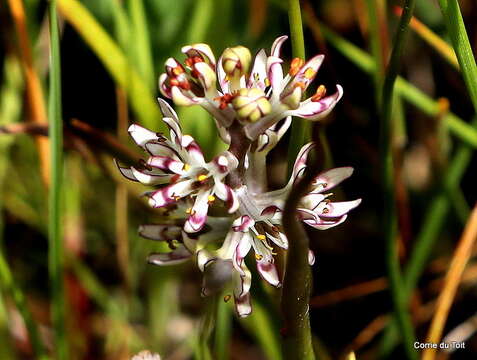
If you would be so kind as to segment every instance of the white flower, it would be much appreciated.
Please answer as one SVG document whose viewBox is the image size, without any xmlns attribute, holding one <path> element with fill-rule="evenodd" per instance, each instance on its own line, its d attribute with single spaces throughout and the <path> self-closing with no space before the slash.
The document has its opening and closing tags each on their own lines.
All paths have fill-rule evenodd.
<svg viewBox="0 0 477 360">
<path fill-rule="evenodd" d="M 121 173 L 127 178 L 148 185 L 165 185 L 156 190 L 145 193 L 149 198 L 149 204 L 155 208 L 164 207 L 174 203 L 183 198 L 193 196 L 195 200 L 193 206 L 188 210 L 189 216 L 184 229 L 190 233 L 200 231 L 206 222 L 209 205 L 213 203 L 217 197 L 225 202 L 230 213 L 235 212 L 239 206 L 234 193 L 230 187 L 224 183 L 224 179 L 229 172 L 237 167 L 238 161 L 230 152 L 226 151 L 216 157 L 210 162 L 206 164 L 201 150 L 199 146 L 191 136 L 182 134 L 176 113 L 164 100 L 158 99 L 164 116 L 163 120 L 168 126 L 170 130 L 170 139 L 135 124 L 130 126 L 129 133 L 137 144 L 151 155 L 140 170 L 134 167 L 126 168 L 119 166 Z"/>
<path fill-rule="evenodd" d="M 216 119 L 220 135 L 227 142 L 231 139 L 225 130 L 236 119 L 244 125 L 247 136 L 253 141 L 279 121 L 289 116 L 296 116 L 315 121 L 327 115 L 339 100 L 343 93 L 341 86 L 337 85 L 337 92 L 325 98 L 326 90 L 323 85 L 319 85 L 316 94 L 301 102 L 303 94 L 313 80 L 324 58 L 324 55 L 317 55 L 307 62 L 297 58 L 293 60 L 288 74 L 284 76 L 282 66 L 283 61 L 280 57 L 281 46 L 287 37 L 283 36 L 275 39 L 269 57 L 263 49 L 258 52 L 251 67 L 250 51 L 242 46 L 226 49 L 216 64 L 214 55 L 207 44 L 196 44 L 184 47 L 182 51 L 187 57 L 184 65 L 170 57 L 165 64 L 166 72 L 159 77 L 159 87 L 163 95 L 173 100 L 175 104 L 187 106 L 197 104 L 205 108 Z"/>
</svg>

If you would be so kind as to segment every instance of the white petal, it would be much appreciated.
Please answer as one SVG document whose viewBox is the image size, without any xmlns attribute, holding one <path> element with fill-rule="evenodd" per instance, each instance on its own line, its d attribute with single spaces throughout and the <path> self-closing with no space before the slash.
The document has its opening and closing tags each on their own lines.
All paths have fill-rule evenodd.
<svg viewBox="0 0 477 360">
<path fill-rule="evenodd" d="M 150 141 L 157 141 L 158 139 L 157 133 L 149 130 L 141 126 L 136 124 L 132 124 L 128 129 L 128 131 L 130 135 L 136 143 L 138 145 L 144 148 L 145 150 L 145 144 Z"/>
</svg>

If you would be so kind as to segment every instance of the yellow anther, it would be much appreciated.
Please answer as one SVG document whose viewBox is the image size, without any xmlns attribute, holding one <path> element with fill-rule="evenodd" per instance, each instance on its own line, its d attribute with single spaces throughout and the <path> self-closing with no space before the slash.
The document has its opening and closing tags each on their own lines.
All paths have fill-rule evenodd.
<svg viewBox="0 0 477 360">
<path fill-rule="evenodd" d="M 191 214 L 192 210 L 192 208 L 187 208 L 185 212 L 188 214 Z"/>
<path fill-rule="evenodd" d="M 189 170 L 191 166 L 189 164 L 185 163 L 183 166 L 183 170 L 185 171 L 189 171 Z"/>
<path fill-rule="evenodd" d="M 203 175 L 199 175 L 197 178 L 197 180 L 202 182 L 203 181 L 207 179 L 207 175 L 201 174 Z"/>
<path fill-rule="evenodd" d="M 259 254 L 255 254 L 256 261 L 257 260 L 259 261 L 263 259 L 263 256 Z"/>
<path fill-rule="evenodd" d="M 295 76 L 300 70 L 304 64 L 304 60 L 299 58 L 294 58 L 291 63 L 289 73 L 291 76 Z"/>
<path fill-rule="evenodd" d="M 262 234 L 261 234 L 257 235 L 257 237 L 258 239 L 263 241 L 264 240 L 266 239 L 266 236 Z"/>
<path fill-rule="evenodd" d="M 315 94 L 311 97 L 311 101 L 316 102 L 322 99 L 326 94 L 326 88 L 324 85 L 320 85 L 317 89 Z"/>
<path fill-rule="evenodd" d="M 211 195 L 209 195 L 208 198 L 208 202 L 211 203 L 215 201 L 216 200 L 215 196 Z"/>
<path fill-rule="evenodd" d="M 225 303 L 226 301 L 226 303 L 231 299 L 231 295 L 225 295 L 223 299 Z"/>
<path fill-rule="evenodd" d="M 314 79 L 312 78 L 316 75 L 316 71 L 315 70 L 311 68 L 307 68 L 304 73 L 305 78 L 310 79 L 308 80 Z"/>
<path fill-rule="evenodd" d="M 266 87 L 270 86 L 271 84 L 269 79 L 267 78 L 265 78 L 264 81 Z"/>
</svg>

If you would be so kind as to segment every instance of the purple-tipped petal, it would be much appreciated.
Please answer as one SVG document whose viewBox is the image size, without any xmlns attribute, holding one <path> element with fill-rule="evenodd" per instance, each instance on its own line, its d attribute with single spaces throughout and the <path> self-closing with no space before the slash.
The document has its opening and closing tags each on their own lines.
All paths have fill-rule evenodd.
<svg viewBox="0 0 477 360">
<path fill-rule="evenodd" d="M 167 241 L 176 240 L 180 238 L 181 234 L 181 229 L 179 226 L 171 225 L 149 224 L 144 224 L 139 227 L 138 232 L 140 236 L 151 240 L 162 241 Z"/>
<path fill-rule="evenodd" d="M 200 191 L 197 196 L 193 208 L 192 206 L 191 214 L 187 220 L 184 226 L 184 230 L 188 233 L 193 233 L 201 230 L 205 224 L 207 219 L 207 214 L 209 206 L 209 199 L 210 191 Z"/>
<path fill-rule="evenodd" d="M 233 154 L 228 151 L 226 151 L 221 154 L 215 157 L 209 165 L 212 165 L 210 170 L 212 174 L 221 177 L 227 175 L 230 171 L 235 169 L 238 165 L 238 160 Z"/>
<path fill-rule="evenodd" d="M 187 152 L 189 156 L 192 161 L 190 162 L 196 165 L 204 165 L 205 163 L 204 157 L 200 147 L 199 146 L 195 140 L 189 135 L 185 135 L 182 137 L 182 141 L 181 145 Z"/>
<path fill-rule="evenodd" d="M 176 159 L 178 159 L 178 155 L 176 151 L 172 148 L 165 142 L 157 141 L 151 141 L 147 143 L 146 142 L 145 147 L 146 151 L 152 156 L 159 156 L 168 157 Z"/>
<path fill-rule="evenodd" d="M 170 106 L 168 102 L 161 98 L 157 98 L 163 117 L 165 117 L 173 119 L 177 122 L 178 122 L 178 117 L 176 113 L 172 107 Z"/>
<path fill-rule="evenodd" d="M 279 235 L 277 236 L 273 236 L 272 234 L 268 233 L 266 235 L 272 242 L 281 248 L 286 249 L 288 249 L 288 240 L 286 236 L 283 232 L 279 231 L 276 235 Z"/>
<path fill-rule="evenodd" d="M 239 218 L 238 218 L 233 222 L 232 227 L 233 231 L 238 232 L 247 232 L 255 223 L 255 222 L 252 218 L 247 215 L 244 215 Z"/>
<path fill-rule="evenodd" d="M 163 207 L 171 204 L 175 202 L 179 199 L 189 194 L 193 189 L 193 181 L 189 180 L 178 182 L 148 194 L 149 200 L 150 205 L 155 208 Z"/>
<path fill-rule="evenodd" d="M 340 218 L 332 219 L 325 219 L 327 220 L 320 218 L 316 219 L 312 219 L 304 220 L 304 223 L 311 226 L 316 229 L 321 230 L 326 230 L 330 228 L 334 227 L 342 223 L 346 220 L 347 216 L 348 215 L 345 215 Z"/>
<path fill-rule="evenodd" d="M 243 296 L 239 298 L 234 298 L 235 303 L 235 307 L 238 317 L 242 318 L 250 315 L 252 311 L 251 301 L 250 297 L 250 293 L 248 293 Z"/>
<path fill-rule="evenodd" d="M 171 95 L 173 100 L 176 105 L 183 106 L 189 106 L 198 104 L 202 101 L 200 99 L 192 95 L 187 94 L 186 92 L 182 90 L 177 86 L 172 86 L 171 89 Z"/>
<path fill-rule="evenodd" d="M 295 161 L 293 169 L 291 181 L 296 182 L 297 178 L 302 176 L 303 172 L 306 167 L 307 158 L 310 151 L 315 145 L 314 143 L 310 142 L 302 147 Z"/>
<path fill-rule="evenodd" d="M 214 193 L 220 200 L 224 201 L 229 213 L 233 213 L 238 210 L 240 204 L 234 190 L 220 181 L 215 182 L 214 189 Z"/>
<path fill-rule="evenodd" d="M 281 48 L 283 44 L 288 38 L 289 37 L 284 35 L 277 38 L 272 45 L 271 50 L 271 55 L 276 57 L 280 57 L 281 49 Z"/>
<path fill-rule="evenodd" d="M 303 92 L 305 91 L 309 85 L 314 79 L 324 59 L 324 55 L 316 55 L 303 65 L 297 73 L 289 84 L 289 86 L 292 86 L 298 82 L 304 84 Z"/>
<path fill-rule="evenodd" d="M 353 201 L 337 202 L 327 202 L 329 203 L 324 202 L 322 206 L 320 205 L 316 210 L 319 217 L 326 218 L 336 218 L 341 217 L 346 214 L 350 211 L 355 208 L 361 203 L 361 198 Z"/>
<path fill-rule="evenodd" d="M 147 142 L 154 141 L 158 141 L 159 139 L 156 132 L 151 131 L 141 126 L 136 124 L 132 124 L 128 129 L 128 131 L 130 135 L 136 143 L 136 144 L 145 149 L 145 145 Z"/>
<path fill-rule="evenodd" d="M 223 94 L 229 93 L 230 91 L 229 81 L 227 75 L 224 70 L 223 68 L 222 61 L 222 54 L 219 58 L 217 65 L 217 70 L 216 68 L 218 80 Z"/>
<path fill-rule="evenodd" d="M 185 169 L 185 164 L 172 158 L 164 156 L 152 156 L 147 160 L 147 164 L 153 167 L 163 170 L 172 172 L 178 174 L 185 174 L 186 170 Z"/>
<path fill-rule="evenodd" d="M 337 167 L 339 168 L 334 168 L 324 172 L 318 175 L 315 179 L 313 183 L 314 188 L 315 188 L 314 192 L 322 192 L 326 190 L 329 190 L 333 188 L 343 181 L 351 176 L 354 170 L 352 167 Z"/>
<path fill-rule="evenodd" d="M 198 56 L 202 58 L 208 63 L 215 67 L 215 57 L 209 45 L 201 43 L 189 45 L 182 47 L 181 51 L 189 57 L 191 57 Z"/>
<path fill-rule="evenodd" d="M 320 120 L 325 117 L 329 114 L 336 104 L 341 98 L 343 94 L 343 90 L 341 86 L 337 84 L 337 92 L 316 102 L 308 100 L 304 102 L 295 110 L 288 111 L 287 114 L 307 119 L 312 121 L 316 121 Z"/>
<path fill-rule="evenodd" d="M 310 193 L 306 195 L 305 195 L 301 201 L 302 205 L 306 208 L 312 210 L 313 210 L 323 201 L 327 198 L 327 195 L 326 195 L 319 193 Z"/>
<path fill-rule="evenodd" d="M 171 87 L 169 86 L 167 82 L 169 77 L 168 76 L 166 73 L 162 73 L 159 77 L 159 89 L 162 95 L 170 99 L 172 99 Z"/>
<path fill-rule="evenodd" d="M 136 169 L 132 166 L 131 169 L 133 175 L 137 180 L 138 181 L 145 185 L 158 185 L 163 184 L 170 183 L 172 176 L 173 175 L 167 174 L 161 174 L 153 171 L 145 170 L 141 171 Z"/>
<path fill-rule="evenodd" d="M 138 181 L 134 175 L 133 172 L 130 167 L 125 167 L 120 165 L 118 161 L 115 158 L 114 160 L 116 165 L 122 176 L 124 176 L 126 179 L 137 182 Z"/>
<path fill-rule="evenodd" d="M 171 252 L 167 253 L 154 253 L 148 256 L 148 263 L 161 266 L 166 265 L 171 265 L 180 264 L 188 260 L 192 255 L 183 245 L 179 245 L 176 249 Z"/>
<path fill-rule="evenodd" d="M 277 96 L 283 90 L 284 84 L 282 84 L 284 78 L 282 66 L 283 60 L 277 57 L 271 56 L 267 58 L 267 76 L 273 89 L 273 93 Z"/>
<path fill-rule="evenodd" d="M 275 264 L 269 261 L 265 260 L 265 258 L 261 259 L 263 260 L 258 260 L 256 261 L 257 267 L 257 269 L 261 277 L 270 284 L 275 287 L 279 287 L 282 285 L 281 284 Z"/>
<path fill-rule="evenodd" d="M 217 95 L 216 83 L 216 79 L 217 80 L 215 71 L 207 64 L 204 62 L 199 62 L 194 65 L 194 70 L 197 72 L 199 81 L 208 97 L 211 98 Z"/>
<path fill-rule="evenodd" d="M 265 79 L 267 78 L 267 70 L 266 66 L 267 60 L 267 56 L 265 50 L 261 49 L 255 57 L 254 63 L 247 83 L 247 88 L 251 88 L 256 87 L 262 90 L 264 90 L 266 87 Z"/>
</svg>

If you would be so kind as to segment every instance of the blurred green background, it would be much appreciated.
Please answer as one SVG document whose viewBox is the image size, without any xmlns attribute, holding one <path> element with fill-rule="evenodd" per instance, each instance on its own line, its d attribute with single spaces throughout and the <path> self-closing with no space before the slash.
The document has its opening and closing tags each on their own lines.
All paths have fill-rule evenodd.
<svg viewBox="0 0 477 360">
<path fill-rule="evenodd" d="M 142 349 L 151 349 L 169 360 L 197 358 L 197 347 L 206 301 L 200 297 L 201 275 L 192 263 L 162 269 L 145 263 L 147 255 L 162 245 L 137 237 L 137 227 L 158 217 L 139 196 L 145 189 L 121 179 L 112 158 L 128 163 L 142 156 L 127 135 L 127 126 L 134 121 L 157 131 L 164 130 L 156 100 L 158 77 L 168 56 L 182 59 L 181 46 L 197 42 L 209 43 L 218 58 L 225 47 L 244 44 L 254 53 L 264 47 L 268 52 L 275 37 L 289 33 L 287 2 L 279 0 L 222 1 L 210 0 L 58 0 L 61 64 L 61 98 L 64 133 L 63 203 L 61 214 L 64 271 L 62 275 L 67 310 L 64 317 L 70 359 L 127 359 Z M 321 52 L 327 56 L 314 85 L 325 84 L 328 90 L 341 83 L 345 95 L 330 116 L 314 128 L 329 144 L 322 156 L 324 166 L 354 166 L 355 174 L 335 195 L 343 199 L 363 198 L 363 202 L 343 225 L 325 232 L 309 231 L 311 246 L 317 257 L 313 270 L 315 284 L 310 308 L 315 350 L 319 359 L 340 359 L 353 349 L 359 359 L 404 359 L 397 337 L 383 341 L 383 333 L 393 311 L 386 281 L 385 247 L 380 228 L 382 210 L 378 164 L 378 141 L 380 90 L 398 19 L 395 8 L 400 2 L 380 0 L 323 0 L 302 2 L 307 58 Z M 434 0 L 417 1 L 414 15 L 421 23 L 413 22 L 401 60 L 401 76 L 397 81 L 393 103 L 393 145 L 399 230 L 399 253 L 402 264 L 409 264 L 417 242 L 428 241 L 416 262 L 418 275 L 411 287 L 416 287 L 410 308 L 418 337 L 424 340 L 450 259 L 475 200 L 477 131 L 469 125 L 475 113 L 454 55 L 439 6 Z M 48 80 L 50 76 L 47 2 L 38 0 L 0 0 L 0 286 L 0 359 L 34 359 L 43 347 L 47 353 L 55 352 L 50 311 L 52 301 L 48 272 L 48 189 L 51 183 L 47 127 Z M 281 359 L 279 292 L 253 275 L 253 315 L 244 320 L 235 318 L 231 303 L 221 305 L 211 341 L 214 359 Z M 441 357 L 455 359 L 476 358 L 477 262 L 472 257 L 460 284 L 444 333 L 466 342 L 466 348 Z M 199 107 L 177 108 L 185 132 L 195 136 L 209 159 L 223 147 L 210 116 Z M 283 139 L 269 159 L 270 187 L 284 185 L 288 137 Z M 468 0 L 459 2 L 473 49 L 477 44 L 477 2 Z M 283 59 L 292 60 L 289 41 L 284 48 Z M 31 341 L 31 330 L 37 328 L 39 343 Z M 449 333 L 465 325 L 471 331 Z"/>
</svg>

